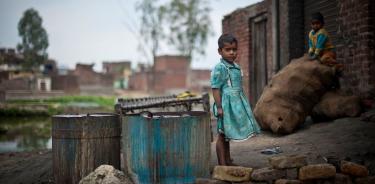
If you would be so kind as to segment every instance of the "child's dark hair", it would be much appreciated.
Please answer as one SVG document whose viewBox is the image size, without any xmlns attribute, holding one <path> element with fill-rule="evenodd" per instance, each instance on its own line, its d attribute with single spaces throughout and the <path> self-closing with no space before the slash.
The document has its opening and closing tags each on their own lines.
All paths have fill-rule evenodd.
<svg viewBox="0 0 375 184">
<path fill-rule="evenodd" d="M 324 19 L 323 15 L 319 12 L 314 12 L 316 13 L 311 14 L 311 21 L 314 20 L 318 20 L 320 23 L 324 25 Z"/>
<path fill-rule="evenodd" d="M 218 45 L 219 49 L 223 48 L 224 47 L 224 43 L 236 43 L 237 45 L 237 39 L 231 34 L 223 34 L 219 37 L 218 41 Z"/>
</svg>

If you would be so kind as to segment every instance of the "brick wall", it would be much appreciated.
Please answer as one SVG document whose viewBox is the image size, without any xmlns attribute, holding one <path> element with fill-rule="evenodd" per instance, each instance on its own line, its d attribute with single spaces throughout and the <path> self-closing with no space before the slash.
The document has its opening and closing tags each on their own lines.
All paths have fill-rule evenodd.
<svg viewBox="0 0 375 184">
<path fill-rule="evenodd" d="M 199 92 L 208 92 L 210 89 L 210 70 L 200 70 L 194 69 L 196 70 L 191 70 L 189 74 L 189 81 L 191 81 L 188 86 L 189 90 Z"/>
<path fill-rule="evenodd" d="M 147 91 L 151 91 L 155 93 L 161 94 L 166 93 L 173 93 L 188 90 L 188 78 L 190 67 L 190 62 L 187 57 L 181 56 L 164 55 L 156 57 L 154 65 L 152 71 L 145 72 L 141 72 L 133 73 L 130 77 L 130 89 L 134 90 Z"/>
<path fill-rule="evenodd" d="M 181 56 L 175 56 L 166 55 L 162 56 L 158 56 L 155 61 L 153 71 L 153 85 L 152 90 L 158 93 L 163 93 L 169 91 L 173 93 L 175 91 L 180 91 L 187 90 L 188 86 L 187 84 L 188 80 L 188 71 L 190 67 L 190 62 L 187 57 Z"/>
<path fill-rule="evenodd" d="M 374 51 L 375 47 L 374 40 L 375 35 L 374 12 L 374 1 L 369 0 L 365 0 L 360 3 L 350 0 L 339 0 L 339 25 L 338 36 L 340 40 L 340 44 L 337 47 L 337 55 L 338 61 L 344 64 L 344 73 L 341 81 L 343 89 L 344 89 L 348 92 L 367 98 L 371 96 L 375 97 L 374 92 L 375 78 L 374 74 L 375 56 Z"/>
<path fill-rule="evenodd" d="M 74 75 L 78 77 L 79 86 L 80 85 L 91 85 L 98 84 L 100 80 L 99 75 L 99 74 L 94 71 L 93 70 L 93 65 L 80 64 L 76 64 L 76 67 L 73 73 L 74 73 Z"/>
<path fill-rule="evenodd" d="M 149 81 L 150 83 L 149 77 L 150 79 L 151 73 L 149 72 L 135 72 L 137 73 L 132 73 L 132 74 L 129 79 L 129 89 L 134 90 L 144 91 L 148 91 L 150 87 Z"/>
<path fill-rule="evenodd" d="M 158 93 L 163 93 L 169 91 L 173 92 L 174 91 L 178 92 L 187 90 L 187 72 L 179 71 L 161 71 L 157 72 L 154 72 L 153 76 L 155 80 L 154 81 L 154 86 L 153 90 Z"/>
<path fill-rule="evenodd" d="M 237 10 L 230 14 L 224 17 L 222 21 L 223 33 L 230 33 L 234 35 L 238 40 L 238 54 L 237 63 L 240 65 L 244 75 L 243 78 L 243 85 L 245 94 L 252 100 L 252 96 L 249 94 L 250 76 L 250 71 L 249 71 L 251 64 L 251 54 L 250 54 L 252 50 L 251 45 L 251 34 L 250 23 L 251 19 L 263 14 L 267 12 L 270 8 L 271 0 L 268 0 Z M 267 35 L 267 62 L 272 65 L 272 43 L 271 36 L 272 32 L 268 30 Z M 272 17 L 267 13 L 267 24 L 266 29 L 270 30 L 272 21 Z"/>
<path fill-rule="evenodd" d="M 188 59 L 188 57 L 180 56 L 162 55 L 164 56 L 160 56 L 156 57 L 155 63 L 154 66 L 154 71 L 186 71 L 189 69 L 190 63 Z"/>
<path fill-rule="evenodd" d="M 78 77 L 78 84 L 81 86 L 87 86 L 94 85 L 92 86 L 98 85 L 100 86 L 111 87 L 113 86 L 114 76 L 113 74 L 106 74 L 98 73 L 93 70 L 93 64 L 89 65 L 85 64 L 77 64 L 75 69 L 72 74 Z"/>
<path fill-rule="evenodd" d="M 287 1 L 282 1 L 279 3 L 287 3 L 288 5 L 286 11 L 288 16 L 284 19 L 287 19 L 287 23 L 285 23 L 289 26 L 283 29 L 287 32 L 284 34 L 288 35 L 288 37 L 285 41 L 289 44 L 288 47 L 289 48 L 287 57 L 281 59 L 282 66 L 284 66 L 290 62 L 290 60 L 303 56 L 305 49 L 305 43 L 304 41 L 306 36 L 304 32 L 304 9 L 302 8 L 304 5 L 304 1 L 298 0 L 289 0 Z M 280 16 L 284 18 L 282 13 L 281 14 Z M 280 12 L 282 11 L 281 9 Z"/>
<path fill-rule="evenodd" d="M 0 84 L 0 90 L 29 90 L 33 89 L 32 86 L 34 85 L 30 79 L 28 78 L 16 78 L 18 79 L 3 80 Z"/>
<path fill-rule="evenodd" d="M 364 98 L 370 97 L 375 98 L 375 35 L 375 1 L 365 0 L 360 2 L 349 0 L 339 0 L 339 17 L 338 22 L 339 26 L 338 35 L 341 44 L 337 45 L 337 53 L 338 61 L 344 64 L 345 69 L 341 83 L 344 90 Z M 250 23 L 254 17 L 264 13 L 267 17 L 267 60 L 268 80 L 274 75 L 273 69 L 272 56 L 273 43 L 272 40 L 272 0 L 265 0 L 256 4 L 243 8 L 237 10 L 225 16 L 222 22 L 223 29 L 223 33 L 232 33 L 238 38 L 239 44 L 239 49 L 238 64 L 240 64 L 244 72 L 243 85 L 245 93 L 252 100 L 251 94 L 249 94 L 250 74 L 252 72 L 250 67 L 252 62 L 252 49 L 251 30 Z M 289 63 L 291 59 L 302 56 L 306 47 L 304 29 L 304 1 L 296 0 L 279 1 L 280 22 L 279 26 L 280 40 L 280 65 L 282 67 Z"/>
<path fill-rule="evenodd" d="M 280 23 L 279 27 L 280 41 L 280 70 L 284 67 L 293 59 L 301 57 L 304 54 L 306 45 L 305 44 L 305 38 L 306 36 L 304 32 L 304 1 L 300 0 L 291 0 L 283 1 L 279 0 L 279 8 L 280 16 L 279 14 Z M 272 14 L 272 12 L 269 13 Z"/>
<path fill-rule="evenodd" d="M 61 90 L 68 94 L 76 94 L 80 92 L 79 87 L 78 80 L 77 76 L 71 75 L 59 75 L 55 76 L 52 76 L 51 79 L 52 79 L 51 86 L 52 90 Z"/>
</svg>

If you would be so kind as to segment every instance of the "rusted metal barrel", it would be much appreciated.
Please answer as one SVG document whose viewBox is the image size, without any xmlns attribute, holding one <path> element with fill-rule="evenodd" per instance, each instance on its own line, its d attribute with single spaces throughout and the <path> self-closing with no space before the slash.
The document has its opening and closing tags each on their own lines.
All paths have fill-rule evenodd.
<svg viewBox="0 0 375 184">
<path fill-rule="evenodd" d="M 193 183 L 197 177 L 209 177 L 210 147 L 211 138 L 210 131 L 210 116 L 208 112 L 200 112 L 171 112 L 145 113 L 145 116 L 138 114 L 127 115 L 123 116 L 122 128 L 122 152 L 124 156 L 124 168 L 136 182 L 143 184 L 156 183 Z"/>
<path fill-rule="evenodd" d="M 106 164 L 111 165 L 120 170 L 120 155 L 121 127 L 120 118 L 118 114 L 97 113 L 99 114 L 75 115 L 57 115 L 52 117 L 52 136 L 53 168 L 53 172 L 55 183 L 60 184 L 76 184 L 84 177 L 101 165 Z"/>
</svg>

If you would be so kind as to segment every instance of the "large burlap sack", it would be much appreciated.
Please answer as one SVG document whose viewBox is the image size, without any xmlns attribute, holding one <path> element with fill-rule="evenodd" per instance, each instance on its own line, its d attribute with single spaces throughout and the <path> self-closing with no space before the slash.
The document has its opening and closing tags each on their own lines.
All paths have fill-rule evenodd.
<svg viewBox="0 0 375 184">
<path fill-rule="evenodd" d="M 350 95 L 346 95 L 338 91 L 330 91 L 326 93 L 325 93 L 318 104 L 314 107 L 311 115 L 312 119 L 316 122 L 320 121 L 331 120 L 344 117 L 355 117 L 360 115 L 362 109 L 361 108 L 360 98 L 356 96 Z"/>
<path fill-rule="evenodd" d="M 331 88 L 334 76 L 334 70 L 330 67 L 321 64 L 317 61 L 310 61 L 306 55 L 294 60 L 275 75 L 272 78 L 264 90 L 254 109 L 254 114 L 262 129 L 270 129 L 275 133 L 292 133 L 297 126 L 305 121 L 307 115 L 310 115 L 313 108 L 320 100 L 324 93 Z"/>
</svg>

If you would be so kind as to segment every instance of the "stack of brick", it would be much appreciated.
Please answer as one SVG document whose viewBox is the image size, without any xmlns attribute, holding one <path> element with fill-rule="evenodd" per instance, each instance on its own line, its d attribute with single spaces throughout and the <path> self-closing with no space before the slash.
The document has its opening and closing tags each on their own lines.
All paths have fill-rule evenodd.
<svg viewBox="0 0 375 184">
<path fill-rule="evenodd" d="M 375 176 L 369 176 L 369 171 L 365 166 L 346 161 L 341 161 L 339 165 L 335 166 L 329 163 L 315 164 L 308 164 L 306 156 L 300 155 L 293 155 L 291 156 L 278 156 L 270 158 L 269 161 L 270 166 L 264 168 L 256 169 L 237 166 L 215 166 L 213 173 L 213 179 L 204 179 L 200 178 L 196 180 L 196 184 L 226 184 L 230 183 L 243 184 L 375 184 Z"/>
</svg>

